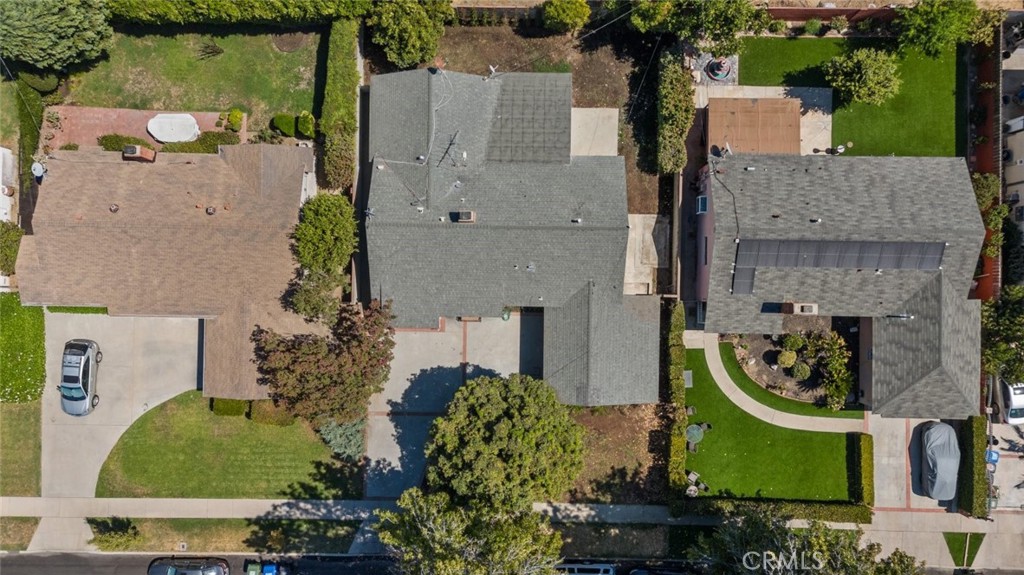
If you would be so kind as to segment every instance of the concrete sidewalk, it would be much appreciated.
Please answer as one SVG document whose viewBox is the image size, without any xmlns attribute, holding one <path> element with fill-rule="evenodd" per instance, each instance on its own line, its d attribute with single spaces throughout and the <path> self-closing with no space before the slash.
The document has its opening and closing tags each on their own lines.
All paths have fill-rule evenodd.
<svg viewBox="0 0 1024 575">
<path fill-rule="evenodd" d="M 714 333 L 705 333 L 703 346 L 708 367 L 714 379 L 723 392 L 739 407 L 754 417 L 776 426 L 792 429 L 809 431 L 842 433 L 853 432 L 861 432 L 866 430 L 866 422 L 862 419 L 833 418 L 796 415 L 775 410 L 753 399 L 739 388 L 732 380 L 725 369 L 719 350 L 719 335 Z"/>
</svg>

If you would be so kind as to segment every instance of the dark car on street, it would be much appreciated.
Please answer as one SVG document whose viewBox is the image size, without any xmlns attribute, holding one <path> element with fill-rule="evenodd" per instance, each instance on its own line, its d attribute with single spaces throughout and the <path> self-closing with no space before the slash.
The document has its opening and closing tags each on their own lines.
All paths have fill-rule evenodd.
<svg viewBox="0 0 1024 575">
<path fill-rule="evenodd" d="M 147 571 L 148 575 L 229 575 L 229 564 L 225 559 L 213 557 L 175 557 L 162 557 L 155 559 L 150 563 Z"/>
</svg>

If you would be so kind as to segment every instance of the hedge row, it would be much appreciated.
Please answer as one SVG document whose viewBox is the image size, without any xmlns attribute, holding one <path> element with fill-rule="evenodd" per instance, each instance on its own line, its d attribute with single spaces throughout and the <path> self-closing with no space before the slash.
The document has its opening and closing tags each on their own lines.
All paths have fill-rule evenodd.
<svg viewBox="0 0 1024 575">
<path fill-rule="evenodd" d="M 823 502 L 809 501 L 699 497 L 697 498 L 677 498 L 671 503 L 670 510 L 674 516 L 692 515 L 720 517 L 729 512 L 743 513 L 745 509 L 756 505 L 769 507 L 778 515 L 800 519 L 847 523 L 868 524 L 872 522 L 873 513 L 869 505 L 840 502 Z"/>
<path fill-rule="evenodd" d="M 958 506 L 962 512 L 974 517 L 983 518 L 988 516 L 988 481 L 986 475 L 985 452 L 987 448 L 987 422 L 984 416 L 971 416 L 960 429 L 959 438 L 961 454 L 961 461 L 958 476 Z"/>
<path fill-rule="evenodd" d="M 208 131 L 201 134 L 196 140 L 189 142 L 177 142 L 164 144 L 161 148 L 160 152 L 173 153 L 204 153 L 213 154 L 218 153 L 218 147 L 221 145 L 232 145 L 240 143 L 240 139 L 237 133 L 229 131 L 220 132 L 212 131 Z"/>
<path fill-rule="evenodd" d="M 329 36 L 326 79 L 320 124 L 323 141 L 322 167 L 327 187 L 345 189 L 353 186 L 356 151 L 357 124 L 356 120 L 359 79 L 355 53 L 359 24 L 354 20 L 338 20 L 332 25 Z"/>
<path fill-rule="evenodd" d="M 20 95 L 16 100 L 19 124 L 18 156 L 20 171 L 20 186 L 22 199 L 28 197 L 34 180 L 31 170 L 34 156 L 39 146 L 40 124 L 43 120 L 44 108 L 41 95 L 21 79 L 15 84 Z"/>
<path fill-rule="evenodd" d="M 672 51 L 667 51 L 661 56 L 658 92 L 658 122 L 657 159 L 659 171 L 666 174 L 681 172 L 687 164 L 686 137 L 693 123 L 696 111 L 692 82 L 689 71 L 683 66 L 681 55 Z"/>
<path fill-rule="evenodd" d="M 372 0 L 107 0 L 113 22 L 157 25 L 172 24 L 239 24 L 244 23 L 286 25 L 321 23 L 337 18 L 354 18 L 362 16 L 369 8 Z"/>
<path fill-rule="evenodd" d="M 668 338 L 668 375 L 670 387 L 671 400 L 675 408 L 675 418 L 672 426 L 668 467 L 670 489 L 678 495 L 688 486 L 686 467 L 687 443 L 685 432 L 687 421 L 685 410 L 685 378 L 686 349 L 682 339 L 685 329 L 685 306 L 678 302 L 672 309 Z"/>
<path fill-rule="evenodd" d="M 132 145 L 138 145 L 153 150 L 154 146 L 142 138 L 114 133 L 98 136 L 97 143 L 105 151 L 114 151 L 121 152 L 125 146 Z"/>
<path fill-rule="evenodd" d="M 849 433 L 847 437 L 848 460 L 850 467 L 848 471 L 849 488 L 851 501 L 864 504 L 870 507 L 874 505 L 873 442 L 873 436 L 862 433 Z"/>
<path fill-rule="evenodd" d="M 210 408 L 213 413 L 220 416 L 243 416 L 248 415 L 250 403 L 248 400 L 241 400 L 218 398 L 210 398 Z"/>
</svg>

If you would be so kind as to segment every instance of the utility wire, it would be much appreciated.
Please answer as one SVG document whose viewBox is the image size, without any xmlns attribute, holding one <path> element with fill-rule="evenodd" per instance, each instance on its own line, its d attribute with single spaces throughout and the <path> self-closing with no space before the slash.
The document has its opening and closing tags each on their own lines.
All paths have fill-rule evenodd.
<svg viewBox="0 0 1024 575">
<path fill-rule="evenodd" d="M 14 85 L 19 97 L 23 103 L 25 108 L 33 122 L 37 130 L 41 130 L 41 117 L 38 121 L 31 112 L 31 110 L 27 103 L 13 74 L 10 70 L 3 58 L 0 58 L 0 66 L 1 64 L 10 80 L 15 81 Z"/>
<path fill-rule="evenodd" d="M 642 89 L 650 67 L 655 56 L 657 55 L 661 40 L 664 34 L 664 32 L 659 35 L 643 74 L 641 81 L 637 89 L 632 98 L 629 110 L 626 116 L 626 122 L 631 118 L 632 112 L 637 100 L 637 97 Z"/>
</svg>

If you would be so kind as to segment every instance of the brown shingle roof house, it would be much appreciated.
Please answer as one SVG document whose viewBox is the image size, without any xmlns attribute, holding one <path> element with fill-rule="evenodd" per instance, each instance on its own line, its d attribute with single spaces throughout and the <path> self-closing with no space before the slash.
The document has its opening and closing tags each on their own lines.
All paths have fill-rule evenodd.
<svg viewBox="0 0 1024 575">
<path fill-rule="evenodd" d="M 261 145 L 222 146 L 218 154 L 159 154 L 154 164 L 122 161 L 120 153 L 84 151 L 56 152 L 49 161 L 32 222 L 33 234 L 23 239 L 16 268 L 23 304 L 31 305 L 105 306 L 111 315 L 196 317 L 204 319 L 203 385 L 206 396 L 251 399 L 266 397 L 266 390 L 258 384 L 249 336 L 257 324 L 287 333 L 316 331 L 298 316 L 283 309 L 280 299 L 295 271 L 289 238 L 297 219 L 302 196 L 315 190 L 314 159 L 310 148 Z"/>
</svg>

